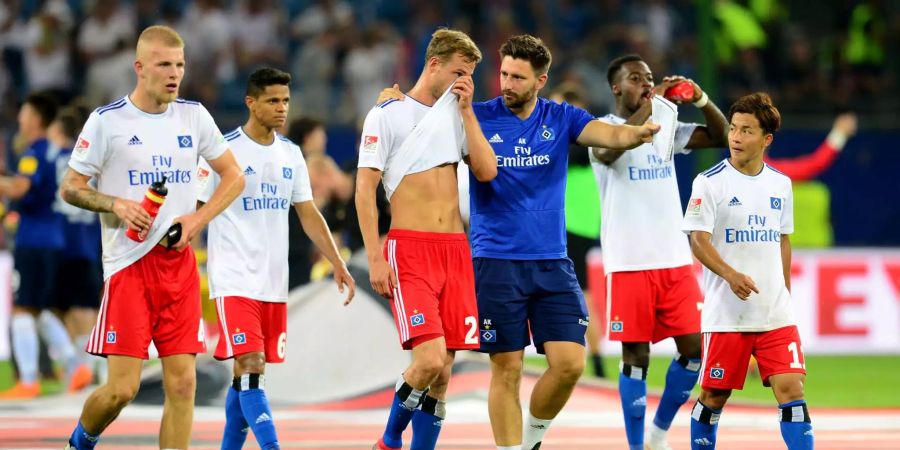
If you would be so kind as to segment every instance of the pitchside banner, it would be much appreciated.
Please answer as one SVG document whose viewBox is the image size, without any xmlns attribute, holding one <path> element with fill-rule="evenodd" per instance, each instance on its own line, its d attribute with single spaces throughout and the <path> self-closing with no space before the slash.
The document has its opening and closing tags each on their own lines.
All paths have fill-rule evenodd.
<svg viewBox="0 0 900 450">
<path fill-rule="evenodd" d="M 900 354 L 900 249 L 877 249 L 855 250 L 835 249 L 813 251 L 799 250 L 793 251 L 792 272 L 792 294 L 795 312 L 805 353 L 887 353 Z M 605 311 L 605 282 L 603 278 L 601 253 L 597 250 L 588 255 L 590 291 L 598 307 Z M 604 343 L 604 350 L 619 352 L 618 343 Z M 702 288 L 701 266 L 697 263 L 695 267 Z M 671 344 L 660 344 L 661 349 L 675 349 Z"/>
</svg>

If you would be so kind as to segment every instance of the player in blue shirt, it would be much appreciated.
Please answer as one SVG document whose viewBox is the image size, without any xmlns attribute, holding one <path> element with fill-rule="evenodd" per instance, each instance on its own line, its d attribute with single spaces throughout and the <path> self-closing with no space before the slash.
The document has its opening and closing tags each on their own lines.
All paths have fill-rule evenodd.
<svg viewBox="0 0 900 450">
<path fill-rule="evenodd" d="M 75 390 L 88 384 L 92 378 L 91 366 L 93 361 L 104 361 L 84 351 L 96 319 L 100 301 L 103 279 L 100 259 L 101 251 L 101 233 L 98 213 L 71 206 L 58 195 L 52 209 L 63 217 L 64 248 L 61 252 L 55 284 L 66 288 L 57 290 L 55 307 L 66 314 L 66 320 L 70 325 L 77 353 L 84 367 L 73 378 L 70 388 Z M 88 115 L 88 111 L 84 111 L 77 107 L 67 107 L 62 109 L 49 127 L 47 137 L 60 151 L 55 161 L 57 177 L 60 181 L 67 168 L 74 146 Z M 101 370 L 105 368 L 105 363 L 96 365 Z"/>
<path fill-rule="evenodd" d="M 38 330 L 47 343 L 52 355 L 65 365 L 67 376 L 71 376 L 79 367 L 79 359 L 65 327 L 54 314 L 40 312 L 54 306 L 54 290 L 59 254 L 64 245 L 62 217 L 52 210 L 58 187 L 55 161 L 60 150 L 46 139 L 47 128 L 56 116 L 58 104 L 51 98 L 42 94 L 31 94 L 25 99 L 18 116 L 19 134 L 29 145 L 19 161 L 17 175 L 0 177 L 0 196 L 16 201 L 20 219 L 15 239 L 14 262 L 20 281 L 14 304 L 11 328 L 13 349 L 20 378 L 16 386 L 0 395 L 4 399 L 24 399 L 36 397 L 41 392 L 38 377 L 38 359 L 39 355 Z"/>
<path fill-rule="evenodd" d="M 564 406 L 583 371 L 585 358 L 584 337 L 589 320 L 582 293 L 566 251 L 564 202 L 569 144 L 629 149 L 651 140 L 660 127 L 652 123 L 639 126 L 613 125 L 595 120 L 588 112 L 565 103 L 558 104 L 537 96 L 547 81 L 551 58 L 550 49 L 538 38 L 526 34 L 510 38 L 500 49 L 501 61 L 500 78 L 502 96 L 473 106 L 484 134 L 496 153 L 498 176 L 487 184 L 470 179 L 471 240 L 480 323 L 481 351 L 491 354 L 492 377 L 489 396 L 489 415 L 497 448 L 506 450 L 537 449 L 552 420 Z M 549 367 L 537 383 L 532 394 L 528 422 L 523 431 L 522 416 L 519 396 L 524 350 L 533 340 L 538 352 L 546 355 Z M 393 98 L 400 98 L 399 92 L 388 90 Z"/>
</svg>

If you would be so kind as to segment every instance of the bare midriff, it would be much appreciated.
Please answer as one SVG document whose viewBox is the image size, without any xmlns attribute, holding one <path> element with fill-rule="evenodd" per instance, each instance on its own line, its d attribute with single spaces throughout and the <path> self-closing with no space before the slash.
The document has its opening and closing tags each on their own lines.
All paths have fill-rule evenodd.
<svg viewBox="0 0 900 450">
<path fill-rule="evenodd" d="M 456 164 L 446 164 L 425 171 L 405 176 L 390 199 L 392 220 L 390 228 L 431 232 L 456 233 L 464 231 L 459 209 Z"/>
</svg>

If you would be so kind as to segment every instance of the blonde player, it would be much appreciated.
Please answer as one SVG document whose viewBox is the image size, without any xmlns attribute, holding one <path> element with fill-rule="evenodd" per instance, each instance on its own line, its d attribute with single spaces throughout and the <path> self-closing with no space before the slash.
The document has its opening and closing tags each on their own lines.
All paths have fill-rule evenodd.
<svg viewBox="0 0 900 450">
<path fill-rule="evenodd" d="M 108 382 L 92 393 L 85 402 L 82 414 L 66 448 L 80 450 L 93 449 L 101 434 L 138 392 L 142 362 L 148 358 L 148 346 L 153 340 L 162 362 L 165 399 L 159 442 L 162 449 L 188 449 L 191 431 L 195 388 L 195 354 L 206 351 L 201 314 L 199 278 L 190 240 L 236 197 L 244 185 L 243 175 L 210 114 L 201 104 L 176 98 L 185 69 L 183 40 L 169 27 L 155 26 L 145 29 L 138 39 L 135 66 L 138 82 L 131 94 L 92 113 L 77 141 L 61 186 L 61 196 L 70 204 L 102 214 L 104 289 L 99 317 L 87 346 L 87 352 L 108 357 Z M 205 206 L 196 211 L 195 173 L 201 156 L 223 180 Z M 139 203 L 151 183 L 165 179 L 169 194 L 154 222 Z M 182 231 L 179 242 L 165 242 L 166 231 L 175 223 L 181 223 Z M 128 229 L 147 233 L 144 242 L 136 242 L 125 236 Z M 87 184 L 92 176 L 97 182 L 96 190 Z"/>
</svg>

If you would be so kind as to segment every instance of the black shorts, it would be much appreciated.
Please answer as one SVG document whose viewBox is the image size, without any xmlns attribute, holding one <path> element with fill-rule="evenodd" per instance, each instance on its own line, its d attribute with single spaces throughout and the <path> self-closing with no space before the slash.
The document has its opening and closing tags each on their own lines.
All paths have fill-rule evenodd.
<svg viewBox="0 0 900 450">
<path fill-rule="evenodd" d="M 592 239 L 571 233 L 567 231 L 567 249 L 568 257 L 572 260 L 576 277 L 582 290 L 587 289 L 587 265 L 586 258 L 590 249 L 599 245 L 598 239 Z"/>
<path fill-rule="evenodd" d="M 99 308 L 103 281 L 101 268 L 99 262 L 83 259 L 67 259 L 59 263 L 56 280 L 57 289 L 56 300 L 53 306 L 65 311 L 73 307 L 90 308 L 95 309 Z"/>
<path fill-rule="evenodd" d="M 14 251 L 14 266 L 19 278 L 19 284 L 14 303 L 17 306 L 35 308 L 40 310 L 54 306 L 57 269 L 59 262 L 59 254 L 57 250 L 34 248 L 26 248 L 16 247 Z"/>
</svg>

